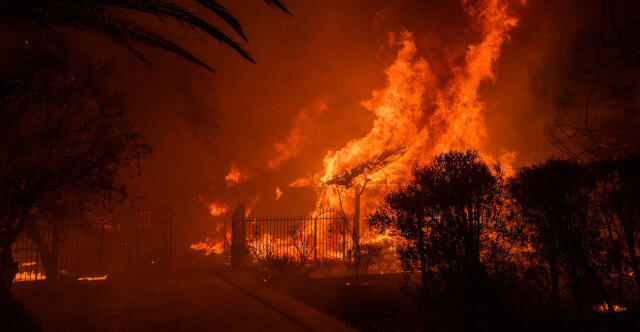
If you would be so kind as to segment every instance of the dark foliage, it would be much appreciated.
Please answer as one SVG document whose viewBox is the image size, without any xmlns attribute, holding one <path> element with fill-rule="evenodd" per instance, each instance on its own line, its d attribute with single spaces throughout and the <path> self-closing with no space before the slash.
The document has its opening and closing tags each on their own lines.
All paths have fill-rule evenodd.
<svg viewBox="0 0 640 332">
<path fill-rule="evenodd" d="M 67 27 L 96 32 L 105 36 L 133 52 L 144 62 L 149 62 L 131 43 L 135 42 L 170 52 L 209 70 L 213 69 L 191 53 L 170 40 L 164 35 L 141 23 L 146 15 L 156 17 L 162 21 L 171 20 L 191 29 L 209 36 L 234 50 L 243 57 L 252 62 L 254 61 L 241 44 L 217 27 L 190 9 L 170 0 L 103 0 L 85 1 L 65 0 L 59 1 L 37 0 L 9 0 L 0 2 L 0 20 L 12 24 L 19 22 L 43 26 L 48 28 Z M 243 39 L 248 40 L 239 22 L 228 9 L 215 0 L 194 0 L 193 2 L 198 9 L 210 12 L 223 21 Z M 284 3 L 278 0 L 265 0 L 266 3 L 283 11 L 289 13 Z"/>
<path fill-rule="evenodd" d="M 423 295 L 426 300 L 429 296 L 429 275 L 437 272 L 441 285 L 452 292 L 461 291 L 467 308 L 468 327 L 475 326 L 479 291 L 484 285 L 484 268 L 480 257 L 484 244 L 483 236 L 488 226 L 499 214 L 499 206 L 501 175 L 499 168 L 492 169 L 481 160 L 477 151 L 470 151 L 463 152 L 454 151 L 437 156 L 429 163 L 413 170 L 414 180 L 385 196 L 383 205 L 366 220 L 375 229 L 381 232 L 389 230 L 407 241 L 398 251 L 406 272 L 420 271 Z"/>
<path fill-rule="evenodd" d="M 101 87 L 104 68 L 93 69 L 85 67 L 77 68 L 57 57 L 26 48 L 18 52 L 8 51 L 5 55 L 9 61 L 4 62 L 0 68 L 0 164 L 2 168 L 0 175 L 0 275 L 3 281 L 0 286 L 3 298 L 11 299 L 10 287 L 18 268 L 11 255 L 11 246 L 22 230 L 28 230 L 33 235 L 39 232 L 38 225 L 54 225 L 65 219 L 51 219 L 53 215 L 74 211 L 80 213 L 91 207 L 126 195 L 126 189 L 117 179 L 118 172 L 130 166 L 136 166 L 149 149 L 140 136 L 132 130 L 125 116 L 126 105 L 118 95 L 104 91 Z"/>
</svg>

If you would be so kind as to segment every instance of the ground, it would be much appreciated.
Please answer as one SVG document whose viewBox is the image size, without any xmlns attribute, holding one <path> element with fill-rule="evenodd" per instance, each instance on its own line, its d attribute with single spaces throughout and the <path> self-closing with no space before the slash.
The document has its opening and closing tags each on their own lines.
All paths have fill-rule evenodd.
<svg viewBox="0 0 640 332">
<path fill-rule="evenodd" d="M 170 274 L 150 276 L 131 276 L 94 281 L 78 281 L 62 283 L 53 287 L 44 282 L 23 283 L 14 285 L 14 293 L 27 309 L 35 314 L 45 331 L 256 331 L 353 331 L 351 327 L 291 298 L 270 290 L 242 272 L 234 271 L 227 267 L 202 267 L 195 269 L 181 269 Z"/>
</svg>

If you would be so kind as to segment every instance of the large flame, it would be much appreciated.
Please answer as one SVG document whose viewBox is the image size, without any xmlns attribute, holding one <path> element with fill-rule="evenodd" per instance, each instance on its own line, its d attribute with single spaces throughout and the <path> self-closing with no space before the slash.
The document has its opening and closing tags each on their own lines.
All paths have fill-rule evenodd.
<svg viewBox="0 0 640 332">
<path fill-rule="evenodd" d="M 481 82 L 494 80 L 494 65 L 500 54 L 500 48 L 508 39 L 509 32 L 519 21 L 509 14 L 507 2 L 503 0 L 485 0 L 471 3 L 463 0 L 462 4 L 483 37 L 479 42 L 468 46 L 464 65 L 454 68 L 448 81 L 443 85 L 435 85 L 435 78 L 426 59 L 417 56 L 417 51 L 413 36 L 410 32 L 404 31 L 390 39 L 399 47 L 396 59 L 385 71 L 387 86 L 372 93 L 372 98 L 361 104 L 376 115 L 372 130 L 364 137 L 349 141 L 341 150 L 328 152 L 324 159 L 325 170 L 320 175 L 318 208 L 341 206 L 350 202 L 358 187 L 403 183 L 407 181 L 413 164 L 425 161 L 436 154 L 453 149 L 467 148 L 484 149 L 487 139 L 487 132 L 484 115 L 485 105 L 478 93 Z M 354 177 L 349 184 L 344 183 L 342 188 L 326 185 L 336 176 L 393 149 L 398 149 L 401 154 L 377 171 Z M 506 150 L 503 161 L 513 160 L 514 153 Z M 490 161 L 495 161 L 489 157 L 484 157 Z"/>
<path fill-rule="evenodd" d="M 518 20 L 508 12 L 510 0 L 462 0 L 462 6 L 471 18 L 475 29 L 479 36 L 478 41 L 467 46 L 463 64 L 453 68 L 444 82 L 441 74 L 436 77 L 427 58 L 419 57 L 413 34 L 407 31 L 389 34 L 389 45 L 397 50 L 395 61 L 384 70 L 387 83 L 383 88 L 373 91 L 371 98 L 360 104 L 375 115 L 372 128 L 365 136 L 347 142 L 345 146 L 336 151 L 328 151 L 323 159 L 324 168 L 321 172 L 308 174 L 289 183 L 288 187 L 313 186 L 318 196 L 314 214 L 325 208 L 341 208 L 347 213 L 357 212 L 362 216 L 375 204 L 386 188 L 408 182 L 413 165 L 427 161 L 435 155 L 453 149 L 473 148 L 481 151 L 485 150 L 489 139 L 485 122 L 485 104 L 479 92 L 482 83 L 495 80 L 495 65 L 500 56 L 501 47 L 508 40 L 510 31 L 518 24 Z M 302 109 L 295 120 L 293 128 L 282 141 L 274 143 L 275 155 L 266 163 L 269 169 L 274 170 L 290 159 L 300 155 L 311 137 L 309 132 L 313 124 L 328 107 L 325 102 L 316 102 Z M 508 165 L 514 160 L 516 152 L 503 150 L 500 156 L 494 157 L 483 155 L 484 160 L 491 162 L 499 161 Z M 229 186 L 241 181 L 240 172 L 233 166 L 226 179 Z M 362 239 L 369 242 L 391 241 L 388 235 L 369 235 Z M 250 215 L 261 195 L 257 195 L 247 206 L 246 216 Z M 283 192 L 276 186 L 276 201 Z"/>
</svg>

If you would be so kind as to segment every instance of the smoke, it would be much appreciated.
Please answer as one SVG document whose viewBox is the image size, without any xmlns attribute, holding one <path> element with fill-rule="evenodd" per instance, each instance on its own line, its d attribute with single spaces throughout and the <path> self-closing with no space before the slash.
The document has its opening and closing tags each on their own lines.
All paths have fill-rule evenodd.
<svg viewBox="0 0 640 332">
<path fill-rule="evenodd" d="M 397 145 L 411 143 L 403 162 L 421 160 L 437 150 L 458 146 L 477 146 L 495 160 L 501 159 L 516 168 L 553 153 L 541 131 L 556 109 L 557 79 L 568 57 L 565 50 L 585 14 L 577 10 L 578 2 L 530 1 L 523 7 L 519 1 L 508 1 L 506 12 L 476 12 L 473 7 L 485 1 L 352 0 L 290 2 L 293 18 L 260 7 L 229 3 L 230 10 L 238 15 L 250 40 L 247 47 L 258 64 L 247 63 L 232 52 L 195 34 L 176 34 L 176 40 L 211 63 L 218 73 L 210 74 L 173 56 L 149 50 L 150 68 L 126 52 L 114 51 L 108 43 L 86 36 L 90 42 L 77 44 L 81 51 L 103 58 L 113 58 L 123 75 L 113 83 L 130 95 L 136 112 L 133 120 L 155 149 L 152 156 L 142 164 L 142 178 L 132 179 L 130 186 L 149 201 L 171 203 L 174 207 L 176 249 L 207 237 L 222 238 L 214 229 L 226 221 L 239 203 L 254 204 L 252 215 L 304 214 L 314 210 L 317 196 L 312 185 L 318 173 L 328 177 L 363 158 L 383 151 L 384 147 L 367 145 L 376 134 Z M 422 95 L 418 100 L 390 100 L 384 96 L 391 80 L 408 80 L 412 95 Z M 466 100 L 480 106 L 481 112 L 471 113 L 451 127 L 441 120 L 460 113 L 453 111 Z M 494 21 L 504 22 L 505 17 L 518 17 L 518 25 L 507 24 L 508 34 L 498 29 L 493 39 L 486 36 Z M 248 179 L 230 187 L 225 178 L 233 165 Z M 411 76 L 389 77 L 388 71 L 394 64 L 412 67 Z M 402 105 L 403 117 L 385 113 L 379 106 L 386 99 L 389 105 Z M 499 43 L 500 53 L 474 54 L 482 43 Z M 481 71 L 469 89 L 460 77 Z M 211 216 L 210 204 L 228 207 L 220 216 Z M 344 146 L 362 145 L 363 150 L 349 157 Z M 325 159 L 336 156 L 337 165 L 325 173 Z M 410 140 L 424 137 L 429 146 L 417 146 Z M 483 66 L 471 67 L 473 53 Z M 392 136 L 400 133 L 409 137 L 398 140 Z M 464 95 L 464 91 L 474 91 L 475 96 Z"/>
</svg>

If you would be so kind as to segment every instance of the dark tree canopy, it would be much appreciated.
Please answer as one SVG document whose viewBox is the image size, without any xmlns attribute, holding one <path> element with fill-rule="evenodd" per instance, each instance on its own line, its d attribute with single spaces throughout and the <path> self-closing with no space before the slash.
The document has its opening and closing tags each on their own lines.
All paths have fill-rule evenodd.
<svg viewBox="0 0 640 332">
<path fill-rule="evenodd" d="M 454 283 L 458 280 L 470 288 L 478 287 L 483 269 L 481 255 L 487 227 L 499 214 L 501 175 L 499 167 L 493 169 L 482 160 L 477 152 L 469 150 L 464 152 L 453 151 L 439 155 L 425 165 L 415 167 L 412 173 L 414 178 L 409 184 L 402 186 L 386 195 L 380 207 L 367 218 L 368 223 L 379 232 L 389 231 L 405 240 L 404 244 L 398 249 L 404 268 L 407 272 L 420 271 L 424 295 L 428 296 L 428 274 L 437 272 L 440 277 L 445 276 L 446 283 Z M 475 306 L 474 295 L 469 291 L 471 307 Z"/>
<path fill-rule="evenodd" d="M 121 97 L 103 88 L 104 68 L 96 68 L 66 61 L 50 54 L 27 49 L 2 53 L 5 59 L 0 66 L 0 216 L 0 301 L 2 314 L 0 320 L 4 322 L 15 309 L 10 291 L 12 281 L 17 271 L 17 266 L 12 257 L 11 247 L 18 235 L 27 228 L 33 230 L 36 220 L 66 211 L 80 212 L 97 204 L 126 196 L 126 188 L 121 184 L 122 170 L 139 165 L 139 160 L 151 150 L 144 141 L 131 127 L 125 115 L 127 104 Z M 60 224 L 67 219 L 56 219 L 54 223 Z"/>
</svg>

